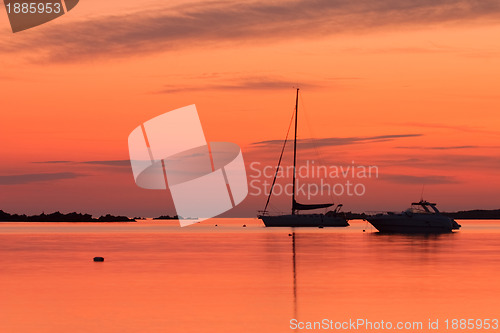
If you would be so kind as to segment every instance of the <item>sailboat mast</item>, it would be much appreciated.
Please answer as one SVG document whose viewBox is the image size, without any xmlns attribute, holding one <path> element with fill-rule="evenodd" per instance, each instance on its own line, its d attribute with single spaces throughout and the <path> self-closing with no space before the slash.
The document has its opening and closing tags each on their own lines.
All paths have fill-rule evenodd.
<svg viewBox="0 0 500 333">
<path fill-rule="evenodd" d="M 295 213 L 295 208 L 294 210 L 295 204 L 296 180 L 296 162 L 297 134 L 298 114 L 298 106 L 299 88 L 297 88 L 296 95 L 295 115 L 295 119 L 294 140 L 294 148 L 293 169 L 293 184 L 292 205 L 292 215 L 296 214 Z"/>
</svg>

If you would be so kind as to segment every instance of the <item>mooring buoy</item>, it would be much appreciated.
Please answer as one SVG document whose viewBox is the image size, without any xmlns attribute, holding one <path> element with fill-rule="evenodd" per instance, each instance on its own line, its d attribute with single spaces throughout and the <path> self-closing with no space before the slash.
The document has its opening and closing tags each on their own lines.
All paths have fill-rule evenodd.
<svg viewBox="0 0 500 333">
<path fill-rule="evenodd" d="M 103 262 L 104 260 L 104 258 L 102 257 L 94 257 L 93 260 L 95 262 Z"/>
</svg>

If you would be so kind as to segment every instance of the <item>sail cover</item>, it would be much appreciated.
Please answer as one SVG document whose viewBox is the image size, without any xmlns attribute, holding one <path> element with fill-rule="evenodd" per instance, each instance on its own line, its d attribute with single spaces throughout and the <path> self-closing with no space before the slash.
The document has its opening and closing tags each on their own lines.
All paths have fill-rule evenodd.
<svg viewBox="0 0 500 333">
<path fill-rule="evenodd" d="M 296 202 L 298 201 L 293 200 L 293 210 L 311 210 L 315 209 L 326 208 L 334 205 L 334 203 L 320 204 L 303 204 Z"/>
</svg>

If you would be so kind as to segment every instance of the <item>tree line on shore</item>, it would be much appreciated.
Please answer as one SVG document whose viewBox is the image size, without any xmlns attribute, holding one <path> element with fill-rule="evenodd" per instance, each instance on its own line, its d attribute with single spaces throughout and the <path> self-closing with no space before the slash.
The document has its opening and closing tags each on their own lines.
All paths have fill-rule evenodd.
<svg viewBox="0 0 500 333">
<path fill-rule="evenodd" d="M 92 215 L 73 212 L 65 214 L 58 211 L 53 213 L 47 214 L 43 213 L 38 215 L 14 214 L 9 214 L 0 209 L 0 222 L 136 222 L 137 219 L 144 219 L 139 217 L 131 218 L 124 216 L 116 216 L 109 214 L 101 216 L 97 218 L 92 217 Z M 442 214 L 455 219 L 500 219 L 500 209 L 494 210 L 473 210 L 454 212 L 443 212 Z M 364 213 L 359 213 L 345 212 L 345 217 L 350 220 L 355 219 L 365 219 L 368 215 Z M 163 215 L 152 219 L 155 220 L 176 220 L 180 218 L 176 215 L 172 216 L 167 215 Z"/>
<path fill-rule="evenodd" d="M 38 215 L 14 214 L 9 214 L 0 209 L 0 221 L 7 222 L 135 222 L 135 219 L 131 219 L 125 216 L 116 216 L 109 214 L 101 216 L 97 218 L 93 218 L 92 215 L 73 212 L 72 213 L 64 214 L 58 211 L 50 214 L 43 213 Z"/>
</svg>

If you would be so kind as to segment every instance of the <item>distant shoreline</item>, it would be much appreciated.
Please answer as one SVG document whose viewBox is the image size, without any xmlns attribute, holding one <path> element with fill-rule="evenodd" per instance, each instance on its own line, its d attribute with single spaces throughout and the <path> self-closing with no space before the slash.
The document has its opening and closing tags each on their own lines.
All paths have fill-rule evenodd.
<svg viewBox="0 0 500 333">
<path fill-rule="evenodd" d="M 17 214 L 9 214 L 0 209 L 0 222 L 136 222 L 136 219 L 131 219 L 125 216 L 116 216 L 109 214 L 101 216 L 98 218 L 93 218 L 92 215 L 73 212 L 71 213 L 65 214 L 58 212 L 59 211 L 49 214 L 43 213 L 39 215 L 33 215 L 29 216 L 24 214 L 21 215 Z"/>
<path fill-rule="evenodd" d="M 59 211 L 49 214 L 29 215 L 9 214 L 0 209 L 0 222 L 93 222 L 97 223 L 110 222 L 137 222 L 137 220 L 145 220 L 145 218 L 137 217 L 129 218 L 125 216 L 116 216 L 109 214 L 94 218 L 89 214 L 76 213 L 76 212 L 65 214 L 58 212 Z M 500 220 L 500 209 L 492 210 L 479 210 L 474 210 L 453 212 L 442 212 L 443 215 L 456 219 L 463 220 L 471 219 L 482 220 Z M 345 213 L 346 218 L 350 220 L 359 219 L 364 219 L 371 214 L 346 212 Z M 172 216 L 166 215 L 154 218 L 151 220 L 177 220 L 180 218 L 176 215 Z"/>
<path fill-rule="evenodd" d="M 491 220 L 489 219 L 495 220 L 500 219 L 500 209 L 492 210 L 481 210 L 475 209 L 477 210 L 472 210 L 453 212 L 442 212 L 441 214 L 449 217 L 454 219 L 465 220 L 469 219 L 486 220 Z M 371 214 L 360 213 L 356 213 L 346 212 L 346 219 L 364 219 Z"/>
<path fill-rule="evenodd" d="M 462 211 L 450 213 L 446 212 L 442 214 L 455 219 L 500 219 L 500 209 L 496 209 L 498 210 L 476 210 Z"/>
</svg>

